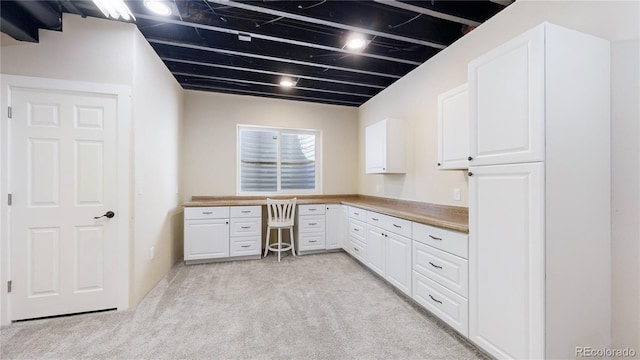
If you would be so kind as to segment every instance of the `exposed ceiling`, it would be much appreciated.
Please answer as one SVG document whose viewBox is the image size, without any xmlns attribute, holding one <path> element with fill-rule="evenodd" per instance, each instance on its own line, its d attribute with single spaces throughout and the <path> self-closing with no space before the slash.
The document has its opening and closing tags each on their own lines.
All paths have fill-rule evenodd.
<svg viewBox="0 0 640 360">
<path fill-rule="evenodd" d="M 169 0 L 174 13 L 167 17 L 153 15 L 141 1 L 125 1 L 136 18 L 135 23 L 183 88 L 187 89 L 278 98 L 352 106 L 358 106 L 506 7 L 511 1 L 399 1 L 385 0 L 363 1 L 291 1 Z M 38 41 L 38 29 L 62 30 L 61 13 L 66 12 L 86 16 L 104 18 L 103 13 L 89 0 L 11 1 L 1 0 L 1 31 L 21 41 Z M 345 44 L 352 33 L 361 33 L 368 45 L 362 50 L 349 50 Z M 279 85 L 284 76 L 297 83 L 289 89 Z"/>
</svg>

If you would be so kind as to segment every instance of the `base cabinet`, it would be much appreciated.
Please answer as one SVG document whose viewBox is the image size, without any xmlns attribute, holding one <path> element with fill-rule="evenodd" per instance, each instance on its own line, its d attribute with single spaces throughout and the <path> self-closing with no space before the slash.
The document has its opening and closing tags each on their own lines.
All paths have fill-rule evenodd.
<svg viewBox="0 0 640 360">
<path fill-rule="evenodd" d="M 187 264 L 197 262 L 211 261 L 229 258 L 240 259 L 259 258 L 261 250 L 262 229 L 261 206 L 240 206 L 220 207 L 199 207 L 185 208 L 184 233 L 184 259 Z"/>
<path fill-rule="evenodd" d="M 409 296 L 411 295 L 412 279 L 411 273 L 412 255 L 411 239 L 393 233 L 389 233 L 386 239 L 386 255 L 385 257 L 386 279 L 395 286 Z"/>
</svg>

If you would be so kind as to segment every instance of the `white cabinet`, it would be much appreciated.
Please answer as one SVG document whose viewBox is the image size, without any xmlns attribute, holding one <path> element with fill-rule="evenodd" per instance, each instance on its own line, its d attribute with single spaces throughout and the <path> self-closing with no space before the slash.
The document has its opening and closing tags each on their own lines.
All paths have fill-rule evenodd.
<svg viewBox="0 0 640 360">
<path fill-rule="evenodd" d="M 469 147 L 469 101 L 468 97 L 467 84 L 465 83 L 438 96 L 438 163 L 439 169 L 464 169 L 468 168 Z"/>
<path fill-rule="evenodd" d="M 469 339 L 497 358 L 574 358 L 576 347 L 604 348 L 610 346 L 610 186 L 610 57 L 608 41 L 545 23 L 471 62 L 469 66 L 470 127 L 469 206 Z"/>
<path fill-rule="evenodd" d="M 539 161 L 544 161 L 545 101 L 545 26 L 539 26 L 478 58 L 469 64 L 469 83 L 470 119 L 470 166 Z"/>
<path fill-rule="evenodd" d="M 403 120 L 397 119 L 386 119 L 366 127 L 365 132 L 365 161 L 367 174 L 386 173 L 405 173 L 405 124 Z"/>
<path fill-rule="evenodd" d="M 261 206 L 240 206 L 234 207 L 221 206 L 219 207 L 193 207 L 185 208 L 184 233 L 184 259 L 186 263 L 190 263 L 229 258 L 240 259 L 259 258 L 261 246 Z"/>
<path fill-rule="evenodd" d="M 366 224 L 366 211 L 359 208 L 349 207 L 348 213 L 349 215 L 348 224 L 349 244 L 347 252 L 363 263 L 366 263 Z"/>
<path fill-rule="evenodd" d="M 468 252 L 468 236 L 465 234 L 414 222 L 413 226 L 412 259 L 413 299 L 430 311 L 463 335 L 468 337 L 469 331 L 469 303 L 468 299 L 469 285 L 469 273 L 467 256 Z"/>
<path fill-rule="evenodd" d="M 184 261 L 224 258 L 229 256 L 229 207 L 217 207 L 213 208 L 203 207 L 185 209 L 184 238 Z"/>
<path fill-rule="evenodd" d="M 327 204 L 325 213 L 326 219 L 325 223 L 326 249 L 328 250 L 346 248 L 349 246 L 346 245 L 348 237 L 347 222 L 347 207 L 339 204 Z"/>
<path fill-rule="evenodd" d="M 325 204 L 309 204 L 307 205 L 298 205 L 296 224 L 296 232 L 297 250 L 298 254 L 302 254 L 311 251 L 325 250 L 326 246 L 326 229 Z"/>
<path fill-rule="evenodd" d="M 410 238 L 412 226 L 410 221 L 370 211 L 366 211 L 365 217 L 367 221 L 366 225 L 358 220 L 350 219 L 351 233 L 360 234 L 364 228 L 366 229 L 364 262 L 370 269 L 384 277 L 388 281 L 406 294 L 411 296 L 411 242 Z M 354 216 L 361 216 L 360 213 L 365 211 L 353 207 L 350 213 Z"/>
<path fill-rule="evenodd" d="M 411 268 L 412 258 L 411 260 L 412 248 L 411 239 L 388 231 L 386 239 L 385 260 L 386 279 L 406 294 L 410 296 L 412 287 Z"/>
<path fill-rule="evenodd" d="M 367 266 L 375 272 L 385 277 L 385 251 L 386 243 L 385 234 L 383 230 L 375 226 L 367 225 L 366 242 L 366 247 L 367 251 L 366 256 L 367 261 L 366 262 Z"/>
</svg>

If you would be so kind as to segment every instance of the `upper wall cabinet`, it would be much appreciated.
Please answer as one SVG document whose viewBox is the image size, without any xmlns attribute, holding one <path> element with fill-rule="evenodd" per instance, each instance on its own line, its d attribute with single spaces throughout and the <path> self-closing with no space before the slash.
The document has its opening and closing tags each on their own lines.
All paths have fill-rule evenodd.
<svg viewBox="0 0 640 360">
<path fill-rule="evenodd" d="M 386 119 L 366 127 L 365 135 L 365 152 L 366 174 L 405 173 L 405 124 L 403 120 L 395 119 Z"/>
<path fill-rule="evenodd" d="M 470 166 L 502 164 L 544 161 L 545 103 L 545 38 L 544 27 L 539 26 L 471 62 L 468 67 L 470 114 Z"/>
<path fill-rule="evenodd" d="M 469 144 L 469 109 L 468 88 L 466 83 L 442 94 L 438 98 L 438 163 L 439 169 L 464 169 L 468 168 Z"/>
</svg>

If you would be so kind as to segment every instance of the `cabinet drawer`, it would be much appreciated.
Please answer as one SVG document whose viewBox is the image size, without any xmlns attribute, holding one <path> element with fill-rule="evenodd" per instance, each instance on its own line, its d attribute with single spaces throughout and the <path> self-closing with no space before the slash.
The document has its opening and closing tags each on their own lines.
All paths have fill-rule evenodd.
<svg viewBox="0 0 640 360">
<path fill-rule="evenodd" d="M 184 219 L 187 220 L 210 219 L 229 218 L 229 207 L 185 207 Z"/>
<path fill-rule="evenodd" d="M 300 233 L 298 236 L 298 251 L 319 250 L 325 250 L 325 232 L 320 232 L 318 233 Z"/>
<path fill-rule="evenodd" d="M 261 217 L 262 211 L 262 206 L 231 206 L 230 209 L 230 217 L 234 218 L 249 217 Z"/>
<path fill-rule="evenodd" d="M 451 231 L 413 222 L 413 239 L 423 243 L 464 258 L 464 259 L 468 259 L 468 238 L 467 234 Z"/>
<path fill-rule="evenodd" d="M 259 255 L 261 252 L 261 238 L 254 236 L 250 236 L 246 237 L 239 237 L 235 238 L 230 241 L 230 256 L 238 256 Z"/>
<path fill-rule="evenodd" d="M 349 221 L 349 235 L 356 238 L 362 242 L 364 243 L 365 242 L 366 232 L 366 224 L 357 220 L 351 219 Z"/>
<path fill-rule="evenodd" d="M 349 217 L 364 222 L 366 222 L 367 215 L 367 211 L 356 207 L 349 207 Z"/>
<path fill-rule="evenodd" d="M 350 238 L 349 253 L 351 254 L 357 259 L 363 263 L 366 263 L 366 246 L 362 243 L 356 240 L 352 237 Z"/>
<path fill-rule="evenodd" d="M 402 219 L 386 215 L 369 211 L 367 214 L 367 223 L 381 228 L 388 231 L 407 237 L 411 237 L 412 233 L 412 222 L 407 220 Z"/>
<path fill-rule="evenodd" d="M 311 232 L 325 232 L 325 216 L 300 216 L 299 218 L 298 231 L 302 233 Z"/>
<path fill-rule="evenodd" d="M 468 336 L 468 324 L 469 318 L 468 301 L 459 295 L 445 288 L 417 272 L 413 270 L 413 298 L 420 304 L 465 336 Z"/>
<path fill-rule="evenodd" d="M 309 204 L 307 205 L 299 205 L 298 208 L 298 214 L 301 215 L 310 215 L 325 214 L 325 205 L 323 204 Z"/>
<path fill-rule="evenodd" d="M 423 275 L 466 298 L 468 297 L 468 261 L 464 259 L 413 240 L 413 269 Z"/>
<path fill-rule="evenodd" d="M 261 236 L 261 226 L 262 226 L 260 218 L 230 218 L 230 237 L 245 236 Z"/>
</svg>

